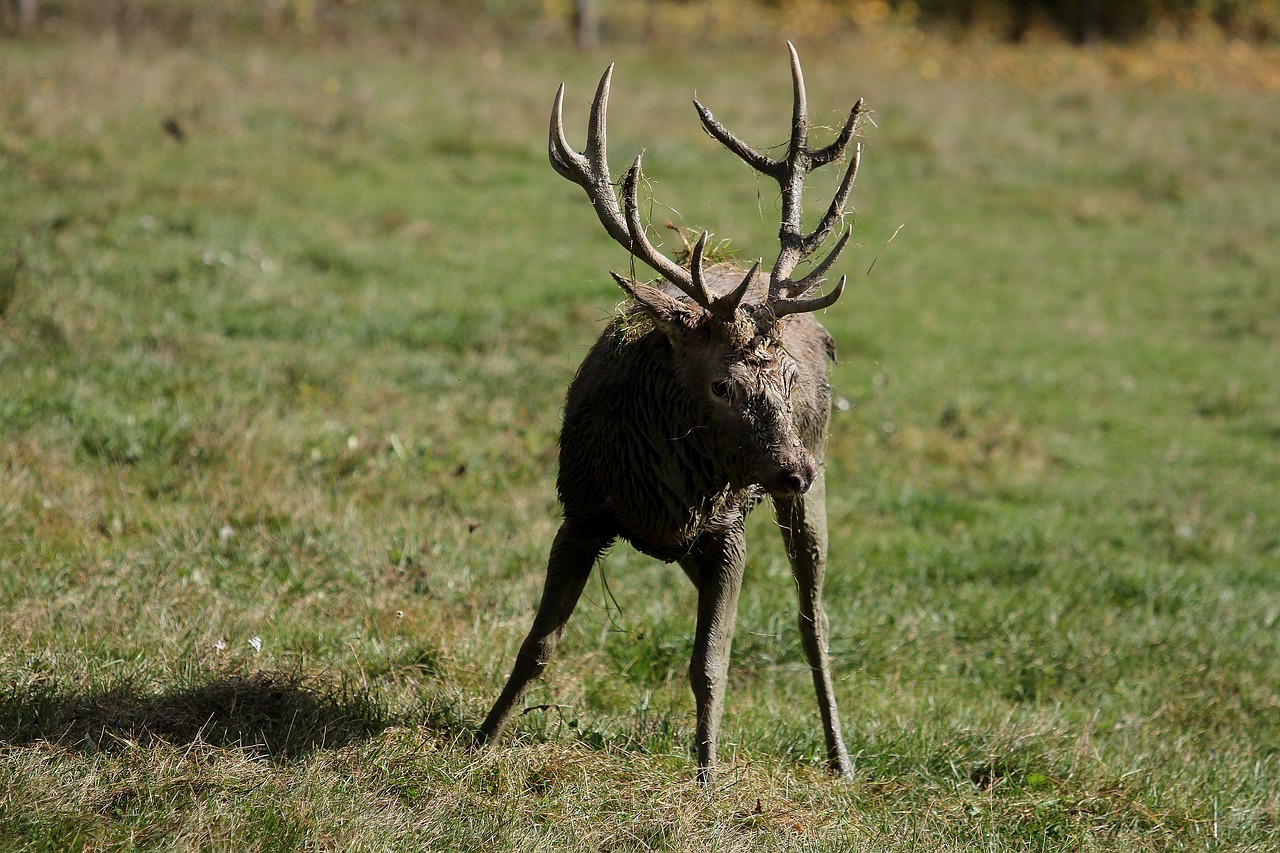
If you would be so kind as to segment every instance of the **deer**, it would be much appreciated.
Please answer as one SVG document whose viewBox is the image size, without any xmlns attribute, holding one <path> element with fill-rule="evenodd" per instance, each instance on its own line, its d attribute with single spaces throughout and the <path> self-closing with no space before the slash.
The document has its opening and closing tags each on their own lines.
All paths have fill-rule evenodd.
<svg viewBox="0 0 1280 853">
<path fill-rule="evenodd" d="M 555 92 L 547 150 L 554 171 L 583 188 L 607 234 L 658 275 L 651 280 L 611 273 L 627 300 L 590 349 L 569 386 L 564 404 L 557 489 L 564 515 L 550 549 L 542 597 L 504 688 L 474 737 L 472 747 L 483 749 L 498 739 L 529 684 L 546 669 L 597 561 L 619 538 L 658 561 L 678 563 L 697 591 L 696 624 L 689 678 L 695 702 L 697 779 L 705 789 L 713 782 L 738 600 L 746 564 L 746 517 L 766 497 L 771 500 L 799 595 L 799 635 L 815 688 L 830 773 L 847 778 L 854 772 L 841 732 L 828 648 L 829 625 L 822 598 L 828 543 L 823 458 L 831 410 L 830 365 L 835 359 L 835 343 L 813 314 L 834 305 L 845 289 L 846 275 L 820 296 L 828 272 L 851 238 L 852 226 L 844 227 L 845 208 L 861 159 L 861 143 L 854 141 L 865 106 L 859 98 L 832 143 L 811 148 L 805 85 L 797 49 L 788 41 L 793 89 L 791 131 L 786 153 L 775 159 L 740 140 L 695 99 L 693 103 L 705 131 L 754 170 L 777 181 L 781 191 L 780 250 L 771 270 L 706 260 L 708 233 L 704 231 L 680 264 L 653 244 L 640 215 L 641 151 L 622 177 L 619 198 L 607 163 L 606 118 L 614 65 L 604 71 L 591 104 L 585 151 L 575 152 L 566 138 L 563 120 L 564 83 Z M 853 147 L 834 197 L 812 231 L 802 228 L 802 199 L 809 171 L 844 159 L 852 141 Z M 813 258 L 838 225 L 843 228 L 832 249 L 816 263 Z"/>
</svg>

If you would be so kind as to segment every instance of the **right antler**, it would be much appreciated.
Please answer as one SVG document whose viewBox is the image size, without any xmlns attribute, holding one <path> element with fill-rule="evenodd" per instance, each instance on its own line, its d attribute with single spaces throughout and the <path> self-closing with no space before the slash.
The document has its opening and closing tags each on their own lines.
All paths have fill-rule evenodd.
<svg viewBox="0 0 1280 853">
<path fill-rule="evenodd" d="M 693 100 L 706 130 L 754 169 L 778 180 L 782 193 L 782 222 L 779 233 L 781 250 L 769 278 L 768 305 L 776 316 L 819 310 L 833 304 L 843 291 L 845 276 L 826 296 L 803 298 L 820 281 L 849 241 L 852 228 L 846 229 L 831 252 L 809 274 L 795 282 L 789 278 L 798 263 L 812 255 L 843 216 L 844 208 L 856 174 L 861 151 L 859 144 L 828 211 L 813 231 L 803 235 L 800 222 L 804 182 L 808 172 L 842 157 L 852 137 L 864 103 L 859 98 L 839 136 L 828 146 L 815 150 L 808 147 L 808 117 L 803 77 L 795 47 L 789 42 L 795 99 L 790 143 L 786 159 L 774 160 L 747 145 L 720 124 L 697 100 Z M 689 270 L 659 252 L 648 239 L 640 219 L 638 194 L 642 154 L 638 154 L 622 181 L 622 209 L 619 205 L 607 163 L 606 130 L 607 107 L 613 67 L 612 63 L 600 79 L 591 107 L 586 151 L 574 152 L 565 136 L 562 117 L 564 84 L 557 90 L 550 120 L 548 151 L 551 164 L 559 174 L 583 187 L 607 232 L 630 252 L 712 314 L 727 319 L 737 310 L 759 267 L 758 261 L 732 292 L 716 298 L 707 290 L 702 269 L 707 232 L 703 232 L 693 247 Z M 615 275 L 620 284 L 631 292 L 631 281 Z"/>
</svg>

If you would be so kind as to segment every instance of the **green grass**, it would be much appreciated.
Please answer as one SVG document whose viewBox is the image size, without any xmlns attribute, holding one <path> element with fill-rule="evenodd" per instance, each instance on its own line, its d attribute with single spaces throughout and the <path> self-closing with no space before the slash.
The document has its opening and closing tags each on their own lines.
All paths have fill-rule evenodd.
<svg viewBox="0 0 1280 853">
<path fill-rule="evenodd" d="M 620 295 L 605 272 L 626 266 L 578 191 L 546 167 L 544 131 L 554 85 L 568 81 L 567 120 L 579 145 L 601 58 L 493 48 L 384 54 L 372 48 L 161 47 L 142 41 L 125 50 L 103 42 L 6 44 L 0 59 L 0 713 L 0 849 L 1272 850 L 1280 836 L 1280 165 L 1280 103 L 1274 94 L 1109 85 L 1105 76 L 1060 74 L 1037 83 L 921 77 L 881 45 L 804 50 L 815 118 L 833 126 L 858 94 L 877 111 L 867 134 L 849 292 L 823 317 L 841 348 L 829 458 L 833 564 L 827 590 L 844 726 L 858 772 L 850 784 L 827 779 L 785 558 L 766 511 L 754 518 L 726 721 L 723 782 L 707 797 L 692 782 L 692 705 L 685 679 L 694 597 L 682 574 L 620 547 L 603 562 L 552 668 L 502 747 L 477 758 L 461 748 L 499 689 L 533 610 L 558 513 L 553 490 L 560 395 Z M 714 229 L 749 257 L 770 252 L 777 199 L 695 126 L 693 92 L 750 141 L 781 143 L 790 103 L 783 49 L 764 51 L 617 52 L 611 136 L 615 169 L 645 146 L 656 220 Z M 180 144 L 160 127 L 171 116 L 186 132 Z"/>
</svg>

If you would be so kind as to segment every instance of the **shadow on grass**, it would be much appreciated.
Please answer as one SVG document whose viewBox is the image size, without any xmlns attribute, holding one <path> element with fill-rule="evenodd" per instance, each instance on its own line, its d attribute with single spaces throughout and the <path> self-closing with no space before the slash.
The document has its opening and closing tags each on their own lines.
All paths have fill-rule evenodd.
<svg viewBox="0 0 1280 853">
<path fill-rule="evenodd" d="M 70 748 L 108 752 L 125 747 L 201 743 L 237 749 L 277 761 L 293 760 L 319 749 L 330 749 L 373 737 L 393 723 L 389 713 L 368 692 L 345 685 L 326 684 L 285 673 L 222 676 L 193 686 L 157 691 L 129 683 L 81 693 L 67 692 L 53 685 L 10 691 L 0 699 L 0 744 L 16 746 L 46 741 Z"/>
</svg>

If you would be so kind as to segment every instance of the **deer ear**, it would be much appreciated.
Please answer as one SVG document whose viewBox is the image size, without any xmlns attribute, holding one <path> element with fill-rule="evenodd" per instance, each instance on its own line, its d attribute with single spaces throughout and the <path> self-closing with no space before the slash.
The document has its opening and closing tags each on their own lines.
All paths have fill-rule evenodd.
<svg viewBox="0 0 1280 853">
<path fill-rule="evenodd" d="M 672 296 L 657 287 L 626 278 L 616 273 L 611 273 L 617 283 L 657 325 L 669 334 L 679 331 L 687 331 L 695 325 L 696 312 L 702 312 L 700 308 Z"/>
</svg>

